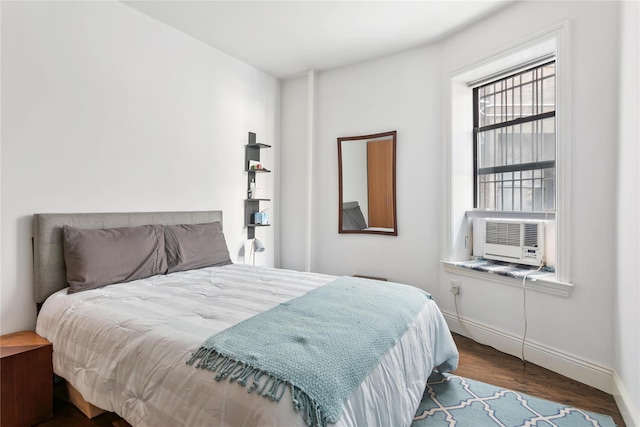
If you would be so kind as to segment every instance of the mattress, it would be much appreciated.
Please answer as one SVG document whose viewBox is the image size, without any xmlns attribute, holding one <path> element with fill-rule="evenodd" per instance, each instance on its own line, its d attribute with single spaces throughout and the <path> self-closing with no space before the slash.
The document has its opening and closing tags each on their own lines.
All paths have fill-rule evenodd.
<svg viewBox="0 0 640 427">
<path fill-rule="evenodd" d="M 53 343 L 53 371 L 68 381 L 93 405 L 118 414 L 135 426 L 305 426 L 302 416 L 294 411 L 288 390 L 279 403 L 246 392 L 245 388 L 229 381 L 215 382 L 213 373 L 187 365 L 186 360 L 208 337 L 252 316 L 334 280 L 334 276 L 238 264 L 168 274 L 68 295 L 65 289 L 58 291 L 46 300 L 39 314 L 36 332 Z M 346 401 L 343 413 L 336 426 L 409 426 L 421 400 L 428 376 L 438 366 L 446 371 L 456 369 L 458 358 L 457 350 L 442 315 L 434 302 L 430 299 L 405 333 Z"/>
</svg>

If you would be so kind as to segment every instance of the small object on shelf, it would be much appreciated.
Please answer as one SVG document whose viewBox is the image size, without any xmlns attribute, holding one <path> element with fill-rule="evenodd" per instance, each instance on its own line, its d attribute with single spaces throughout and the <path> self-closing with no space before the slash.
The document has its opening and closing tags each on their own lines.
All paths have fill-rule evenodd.
<svg viewBox="0 0 640 427">
<path fill-rule="evenodd" d="M 249 184 L 248 197 L 249 199 L 253 199 L 255 196 L 256 188 L 255 179 L 253 178 L 251 178 L 251 180 Z"/>
<path fill-rule="evenodd" d="M 260 212 L 256 212 L 253 214 L 254 218 L 254 224 L 262 224 L 262 213 Z"/>
<path fill-rule="evenodd" d="M 268 225 L 269 223 L 269 216 L 267 212 L 261 211 L 263 212 L 255 212 L 254 215 L 254 224 L 259 225 Z"/>
<path fill-rule="evenodd" d="M 271 172 L 263 166 L 259 161 L 250 160 L 248 170 L 250 171 L 254 171 Z"/>
</svg>

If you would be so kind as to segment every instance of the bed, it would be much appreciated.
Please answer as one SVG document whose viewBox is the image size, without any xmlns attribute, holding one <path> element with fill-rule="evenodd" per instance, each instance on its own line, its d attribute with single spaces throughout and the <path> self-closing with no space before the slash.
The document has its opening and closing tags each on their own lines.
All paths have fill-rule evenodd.
<svg viewBox="0 0 640 427">
<path fill-rule="evenodd" d="M 85 230 L 97 230 L 148 225 L 174 226 L 180 224 L 222 223 L 222 211 L 197 212 L 60 214 L 34 214 L 34 278 L 36 301 L 42 303 L 35 331 L 53 343 L 53 371 L 75 388 L 85 400 L 99 408 L 116 413 L 135 426 L 305 426 L 305 418 L 294 410 L 290 388 L 284 388 L 280 403 L 260 397 L 235 382 L 213 380 L 214 373 L 185 363 L 209 337 L 328 285 L 336 280 L 335 276 L 237 264 L 226 264 L 160 274 L 73 293 L 68 286 L 62 235 L 64 225 Z M 434 369 L 450 371 L 457 367 L 458 354 L 444 319 L 433 300 L 429 300 L 418 312 L 405 331 L 342 404 L 342 412 L 335 426 L 409 426 L 423 395 L 427 379 Z"/>
</svg>

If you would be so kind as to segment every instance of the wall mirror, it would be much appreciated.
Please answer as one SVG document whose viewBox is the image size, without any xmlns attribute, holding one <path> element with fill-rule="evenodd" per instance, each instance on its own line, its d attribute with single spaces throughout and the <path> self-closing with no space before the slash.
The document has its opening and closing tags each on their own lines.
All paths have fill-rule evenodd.
<svg viewBox="0 0 640 427">
<path fill-rule="evenodd" d="M 396 202 L 396 131 L 369 135 L 345 137 L 338 138 L 339 196 L 339 233 L 369 233 L 376 234 L 397 235 Z"/>
</svg>

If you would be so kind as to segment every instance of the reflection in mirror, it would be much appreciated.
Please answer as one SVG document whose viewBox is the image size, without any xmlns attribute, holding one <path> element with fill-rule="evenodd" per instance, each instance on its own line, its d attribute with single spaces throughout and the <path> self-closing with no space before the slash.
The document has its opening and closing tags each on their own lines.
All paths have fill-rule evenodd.
<svg viewBox="0 0 640 427">
<path fill-rule="evenodd" d="M 397 235 L 396 204 L 395 190 L 396 186 L 395 175 L 396 161 L 396 131 L 360 136 L 338 138 L 339 184 L 339 233 L 369 233 L 393 235 Z"/>
</svg>

